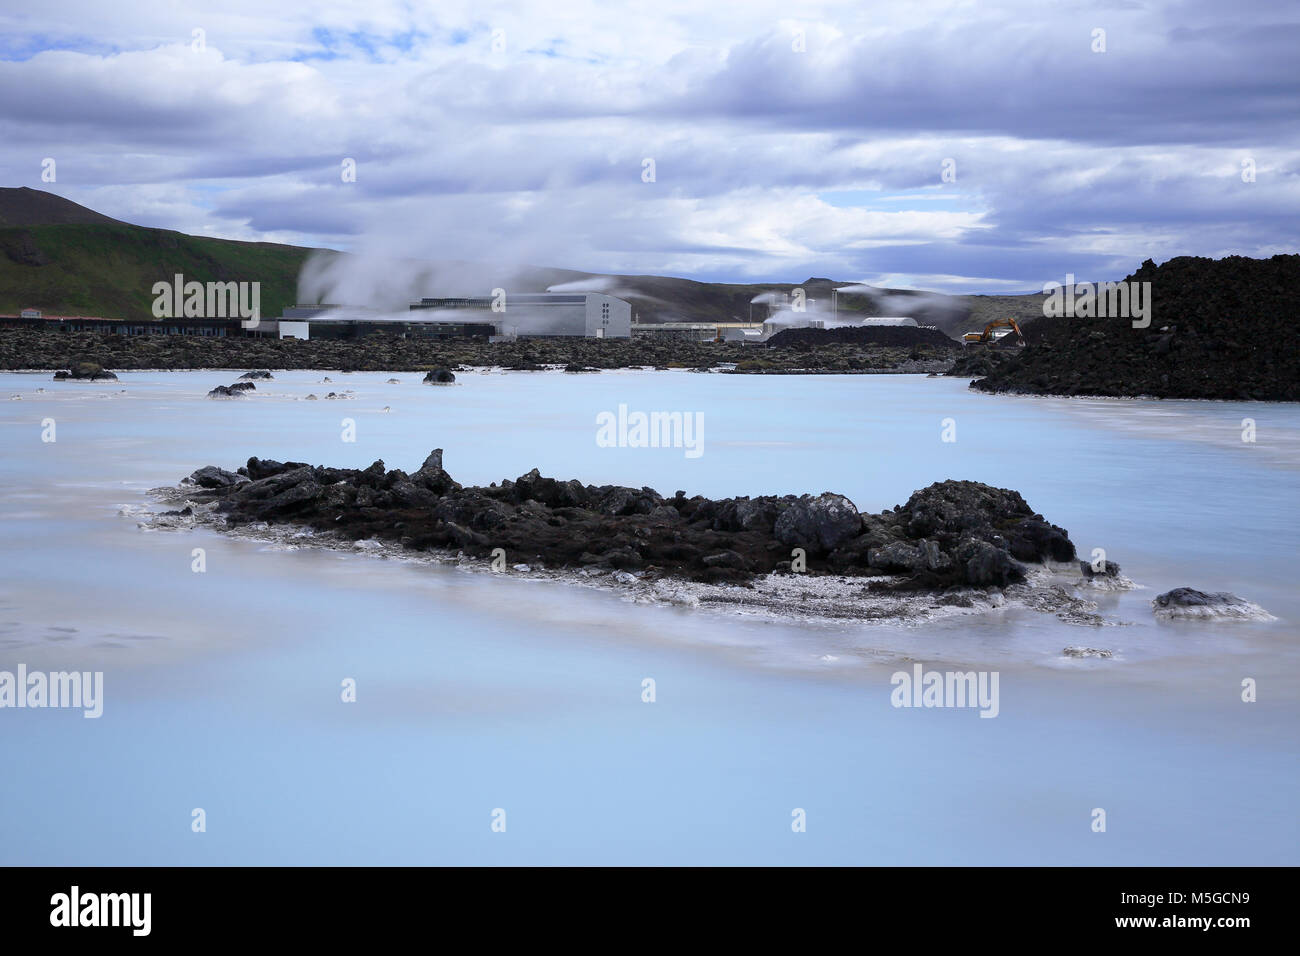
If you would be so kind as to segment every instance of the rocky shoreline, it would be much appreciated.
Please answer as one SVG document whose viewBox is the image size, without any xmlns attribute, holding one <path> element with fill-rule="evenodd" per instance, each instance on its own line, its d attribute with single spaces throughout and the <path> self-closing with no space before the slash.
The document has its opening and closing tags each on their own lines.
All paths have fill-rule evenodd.
<svg viewBox="0 0 1300 956">
<path fill-rule="evenodd" d="M 523 371 L 562 369 L 574 372 L 637 368 L 679 368 L 723 371 L 734 374 L 826 374 L 943 373 L 952 363 L 953 350 L 941 343 L 904 346 L 862 342 L 799 343 L 789 348 L 650 337 L 627 339 L 531 339 L 494 343 L 471 339 L 424 340 L 375 335 L 357 341 L 256 338 L 210 338 L 191 336 L 122 336 L 93 332 L 61 332 L 0 328 L 0 370 L 65 370 L 91 364 L 107 370 L 178 370 L 256 368 L 290 370 L 426 372 L 440 368 L 496 367 Z"/>
</svg>

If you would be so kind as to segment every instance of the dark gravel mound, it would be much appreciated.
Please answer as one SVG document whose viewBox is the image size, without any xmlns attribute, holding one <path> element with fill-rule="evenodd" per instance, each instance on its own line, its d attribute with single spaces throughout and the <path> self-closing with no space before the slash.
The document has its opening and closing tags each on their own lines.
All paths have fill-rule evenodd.
<svg viewBox="0 0 1300 956">
<path fill-rule="evenodd" d="M 1011 357 L 982 364 L 979 356 L 963 357 L 950 374 L 983 374 L 971 387 L 986 391 L 1046 394 L 1287 401 L 1300 399 L 1300 255 L 1279 255 L 1268 259 L 1179 257 L 1157 266 L 1148 259 L 1126 282 L 1151 282 L 1152 310 L 1149 328 L 1133 329 L 1131 318 L 1039 318 L 1025 328 L 1028 347 Z"/>
<path fill-rule="evenodd" d="M 766 341 L 767 348 L 787 348 L 798 345 L 814 346 L 836 344 L 868 345 L 909 348 L 924 345 L 945 349 L 960 349 L 960 344 L 939 330 L 904 326 L 844 326 L 828 329 L 802 328 L 784 329 Z"/>
<path fill-rule="evenodd" d="M 463 487 L 444 470 L 439 448 L 411 475 L 377 461 L 364 471 L 252 458 L 236 474 L 210 465 L 191 475 L 195 501 L 213 502 L 230 526 L 260 521 L 306 526 L 351 540 L 382 539 L 415 550 L 458 550 L 483 559 L 502 547 L 509 561 L 555 568 L 597 567 L 712 582 L 742 583 L 771 571 L 792 571 L 793 548 L 803 549 L 807 572 L 896 577 L 885 586 L 895 589 L 937 589 L 953 586 L 1003 586 L 1024 579 L 1024 562 L 1072 561 L 1076 551 L 1066 532 L 1037 516 L 1018 493 L 968 481 L 943 481 L 913 494 L 907 503 L 877 515 L 860 513 L 846 497 L 834 494 L 713 500 L 680 492 L 668 499 L 649 487 L 595 486 L 540 476 L 537 470 L 487 487 Z"/>
</svg>

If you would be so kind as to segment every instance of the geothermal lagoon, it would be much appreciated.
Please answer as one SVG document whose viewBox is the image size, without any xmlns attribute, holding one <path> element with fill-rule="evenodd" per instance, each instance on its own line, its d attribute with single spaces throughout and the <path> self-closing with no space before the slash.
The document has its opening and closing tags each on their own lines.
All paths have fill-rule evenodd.
<svg viewBox="0 0 1300 956">
<path fill-rule="evenodd" d="M 0 671 L 102 673 L 98 718 L 71 708 L 17 708 L 3 713 L 3 864 L 1282 864 L 1300 863 L 1294 810 L 1300 682 L 1293 566 L 1300 492 L 1300 410 L 1289 404 L 1007 397 L 970 392 L 964 380 L 906 375 L 749 376 L 628 370 L 581 375 L 466 371 L 452 387 L 425 387 L 416 373 L 280 372 L 243 399 L 211 401 L 206 392 L 236 379 L 240 371 L 119 372 L 120 382 L 51 382 L 49 373 L 0 373 L 4 452 Z M 1046 520 L 1066 528 L 1084 559 L 1100 548 L 1137 587 L 1083 593 L 1102 623 L 1080 624 L 1009 601 L 913 619 L 838 620 L 804 614 L 795 593 L 779 611 L 737 599 L 703 605 L 661 600 L 632 584 L 415 559 L 386 548 L 320 548 L 310 537 L 271 533 L 237 536 L 148 518 L 174 505 L 149 493 L 210 464 L 232 469 L 254 456 L 362 469 L 377 459 L 412 472 L 435 447 L 458 482 L 487 485 L 527 473 L 714 497 L 837 492 L 875 513 L 946 477 L 1018 490 Z M 1153 596 L 1180 586 L 1235 593 L 1269 611 L 1272 621 L 1160 620 L 1150 607 Z M 643 447 L 620 438 L 633 414 L 680 411 L 692 438 L 685 447 Z M 974 707 L 926 706 L 918 691 L 926 673 L 976 672 Z"/>
</svg>

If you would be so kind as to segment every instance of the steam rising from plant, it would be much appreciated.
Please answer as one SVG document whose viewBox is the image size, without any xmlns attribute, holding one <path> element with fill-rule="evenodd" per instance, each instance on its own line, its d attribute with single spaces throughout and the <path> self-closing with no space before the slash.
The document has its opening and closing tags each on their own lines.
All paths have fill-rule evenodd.
<svg viewBox="0 0 1300 956">
<path fill-rule="evenodd" d="M 511 291 L 533 291 L 537 289 L 536 278 L 530 285 L 527 268 L 494 266 L 464 262 L 435 262 L 361 254 L 318 251 L 311 254 L 302 267 L 298 282 L 298 302 L 305 304 L 325 303 L 363 307 L 384 313 L 405 312 L 411 302 L 427 297 L 456 296 L 488 296 L 498 287 Z"/>
<path fill-rule="evenodd" d="M 562 321 L 552 311 L 511 304 L 511 293 L 583 291 L 601 292 L 626 298 L 631 290 L 618 290 L 609 277 L 595 277 L 544 286 L 543 276 L 556 274 L 554 270 L 460 262 L 432 262 L 372 255 L 319 251 L 311 254 L 302 267 L 298 282 L 298 303 L 336 305 L 325 314 L 330 319 L 386 323 L 409 322 L 412 318 L 410 304 L 426 297 L 493 297 L 496 289 L 504 290 L 504 312 L 452 308 L 420 311 L 419 319 L 452 322 L 493 323 L 505 334 L 542 334 L 564 330 Z"/>
<path fill-rule="evenodd" d="M 768 306 L 768 313 L 762 320 L 771 326 L 795 328 L 813 325 L 825 328 L 832 328 L 861 325 L 864 317 L 857 314 L 836 314 L 828 298 L 804 298 L 802 311 L 795 309 L 795 301 L 790 294 L 782 292 L 765 292 L 752 297 L 751 304 Z"/>
<path fill-rule="evenodd" d="M 311 254 L 302 267 L 298 284 L 298 303 L 336 305 L 330 317 L 396 322 L 410 321 L 409 304 L 425 297 L 492 296 L 497 288 L 506 291 L 506 313 L 486 313 L 481 310 L 440 310 L 422 315 L 427 319 L 497 323 L 505 333 L 534 334 L 553 330 L 547 309 L 531 310 L 510 304 L 510 294 L 526 292 L 599 292 L 628 300 L 641 319 L 690 320 L 697 318 L 671 302 L 637 289 L 626 277 L 593 275 L 516 265 L 497 265 L 456 261 L 432 261 L 372 254 L 318 251 Z M 860 325 L 867 316 L 911 317 L 919 324 L 949 327 L 964 320 L 970 311 L 960 299 L 938 293 L 891 291 L 860 283 L 838 286 L 839 309 L 833 309 L 830 283 L 818 279 L 798 309 L 789 292 L 772 290 L 752 296 L 753 318 L 781 328 L 817 325 L 828 328 Z"/>
<path fill-rule="evenodd" d="M 922 325 L 936 325 L 943 328 L 947 322 L 964 320 L 971 310 L 958 298 L 940 293 L 921 291 L 890 291 L 864 284 L 850 284 L 836 289 L 840 296 L 859 295 L 868 297 L 872 314 L 882 316 L 910 317 Z M 841 314 L 843 311 L 843 300 L 841 300 Z"/>
</svg>

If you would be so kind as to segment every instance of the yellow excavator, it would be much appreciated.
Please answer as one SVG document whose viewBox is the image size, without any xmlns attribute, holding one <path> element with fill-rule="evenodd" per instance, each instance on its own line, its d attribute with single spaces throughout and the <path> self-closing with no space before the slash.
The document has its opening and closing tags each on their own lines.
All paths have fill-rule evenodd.
<svg viewBox="0 0 1300 956">
<path fill-rule="evenodd" d="M 988 323 L 980 333 L 974 331 L 965 333 L 962 340 L 964 346 L 1001 344 L 1001 339 L 1014 333 L 1015 339 L 1018 346 L 1024 346 L 1026 343 L 1020 327 L 1014 318 L 1008 317 L 994 320 Z M 1006 328 L 1009 327 L 1009 331 L 1001 336 L 994 336 L 994 331 L 999 328 Z"/>
</svg>

